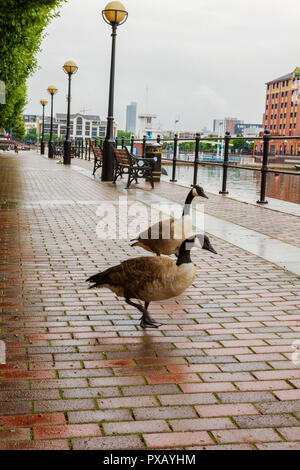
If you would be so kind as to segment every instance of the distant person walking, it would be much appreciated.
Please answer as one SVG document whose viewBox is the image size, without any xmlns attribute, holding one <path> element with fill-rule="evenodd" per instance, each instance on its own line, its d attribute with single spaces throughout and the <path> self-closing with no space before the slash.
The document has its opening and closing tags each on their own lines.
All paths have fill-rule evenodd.
<svg viewBox="0 0 300 470">
<path fill-rule="evenodd" d="M 18 154 L 19 147 L 17 146 L 19 145 L 15 145 L 14 148 L 15 153 Z"/>
</svg>

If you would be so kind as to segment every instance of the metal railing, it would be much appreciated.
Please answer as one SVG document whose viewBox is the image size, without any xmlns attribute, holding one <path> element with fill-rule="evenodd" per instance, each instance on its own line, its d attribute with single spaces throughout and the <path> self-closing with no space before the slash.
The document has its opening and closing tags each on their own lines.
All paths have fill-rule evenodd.
<svg viewBox="0 0 300 470">
<path fill-rule="evenodd" d="M 178 148 L 180 143 L 192 143 L 192 150 L 193 160 L 188 160 L 193 166 L 193 180 L 192 185 L 196 185 L 198 180 L 198 172 L 199 166 L 206 165 L 223 167 L 222 180 L 222 186 L 219 193 L 224 195 L 229 194 L 227 183 L 228 169 L 232 168 L 253 171 L 259 171 L 261 174 L 260 199 L 256 202 L 259 204 L 267 204 L 266 197 L 266 191 L 267 177 L 268 173 L 284 174 L 291 175 L 300 176 L 300 172 L 274 169 L 268 167 L 269 157 L 275 155 L 269 151 L 270 141 L 283 140 L 300 140 L 300 136 L 272 136 L 268 130 L 265 130 L 264 135 L 260 137 L 232 137 L 229 132 L 226 132 L 224 137 L 202 137 L 196 132 L 194 139 L 184 138 L 179 138 L 176 133 L 173 138 L 162 138 L 159 136 L 155 139 L 149 139 L 144 136 L 143 139 L 136 139 L 133 135 L 129 138 L 122 137 L 116 140 L 116 146 L 122 148 L 127 147 L 132 154 L 135 149 L 135 144 L 139 144 L 141 151 L 141 156 L 146 156 L 146 142 L 155 142 L 160 143 L 163 147 L 168 146 L 172 154 L 172 174 L 170 182 L 177 182 L 176 177 L 177 162 L 186 164 L 186 160 L 181 160 L 178 156 Z M 263 142 L 262 147 L 262 152 L 259 153 L 262 157 L 261 167 L 257 167 L 240 164 L 234 153 L 230 152 L 230 140 L 253 142 L 258 141 Z M 91 160 L 92 145 L 103 147 L 104 138 L 96 139 L 74 139 L 72 142 L 72 156 L 80 159 Z M 201 144 L 213 142 L 218 141 L 218 145 L 223 147 L 223 157 L 215 152 L 210 152 L 210 157 L 200 156 Z M 247 156 L 258 156 L 258 154 L 251 154 Z M 219 158 L 214 158 L 216 154 Z"/>
<path fill-rule="evenodd" d="M 256 202 L 259 204 L 267 204 L 266 195 L 267 174 L 271 173 L 292 175 L 296 176 L 300 176 L 300 172 L 285 170 L 272 169 L 268 167 L 268 160 L 270 155 L 275 156 L 269 152 L 270 141 L 277 140 L 300 140 L 300 136 L 271 136 L 269 130 L 265 130 L 264 135 L 260 137 L 232 137 L 229 132 L 226 132 L 224 137 L 202 137 L 196 132 L 194 139 L 180 138 L 175 134 L 173 139 L 166 139 L 159 136 L 155 139 L 147 139 L 144 135 L 144 139 L 136 139 L 132 137 L 128 139 L 121 138 L 121 143 L 122 147 L 126 146 L 130 146 L 130 150 L 133 154 L 135 143 L 142 143 L 142 154 L 145 155 L 146 142 L 155 142 L 163 144 L 172 143 L 172 176 L 169 182 L 177 182 L 176 177 L 176 168 L 177 162 L 186 163 L 186 161 L 178 159 L 178 148 L 179 142 L 194 142 L 194 147 L 193 152 L 194 156 L 193 165 L 193 181 L 192 185 L 196 185 L 198 178 L 198 170 L 201 165 L 219 166 L 223 168 L 222 181 L 222 187 L 218 194 L 229 194 L 227 183 L 228 169 L 230 168 L 247 170 L 252 171 L 259 171 L 261 174 L 260 199 Z M 248 143 L 258 141 L 263 142 L 262 155 L 262 163 L 260 168 L 258 167 L 244 165 L 234 162 L 236 156 L 230 152 L 230 140 L 239 141 L 247 141 Z M 201 143 L 209 143 L 216 140 L 219 142 L 224 142 L 224 157 L 219 159 L 212 158 L 208 159 L 200 157 L 200 149 Z M 247 155 L 252 157 L 257 155 L 252 153 Z M 299 166 L 300 164 L 300 155 L 299 158 Z"/>
</svg>

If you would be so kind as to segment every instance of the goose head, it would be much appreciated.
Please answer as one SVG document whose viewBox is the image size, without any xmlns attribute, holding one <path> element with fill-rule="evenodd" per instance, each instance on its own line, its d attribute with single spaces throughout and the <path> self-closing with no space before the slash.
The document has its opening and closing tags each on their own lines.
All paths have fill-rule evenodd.
<svg viewBox="0 0 300 470">
<path fill-rule="evenodd" d="M 190 191 L 192 191 L 192 195 L 195 197 L 196 197 L 200 196 L 205 198 L 208 199 L 208 197 L 205 193 L 203 188 L 202 187 L 198 185 L 194 185 L 192 190 Z"/>
<path fill-rule="evenodd" d="M 184 263 L 191 263 L 190 252 L 193 247 L 205 249 L 212 252 L 212 253 L 217 254 L 216 250 L 213 248 L 207 235 L 197 234 L 190 237 L 183 241 L 179 249 L 177 261 L 176 265 L 180 265 Z"/>
</svg>

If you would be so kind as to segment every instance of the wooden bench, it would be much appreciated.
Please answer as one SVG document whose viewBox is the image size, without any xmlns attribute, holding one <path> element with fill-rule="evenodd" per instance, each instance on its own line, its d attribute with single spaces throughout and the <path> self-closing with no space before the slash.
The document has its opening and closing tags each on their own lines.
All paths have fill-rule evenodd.
<svg viewBox="0 0 300 470">
<path fill-rule="evenodd" d="M 128 174 L 127 184 L 126 188 L 128 189 L 133 181 L 138 182 L 138 178 L 143 178 L 151 183 L 152 188 L 154 188 L 154 182 L 152 172 L 153 164 L 153 160 L 148 158 L 138 158 L 133 155 L 129 153 L 127 149 L 119 149 L 113 148 L 114 155 L 115 159 L 115 166 L 113 183 L 115 183 L 118 177 L 122 178 L 124 174 Z"/>
<path fill-rule="evenodd" d="M 52 142 L 49 142 L 49 146 L 51 147 L 53 155 L 53 158 L 62 156 L 63 154 L 63 150 L 62 146 L 58 145 L 56 145 Z"/>
<path fill-rule="evenodd" d="M 103 163 L 103 154 L 101 148 L 94 145 L 92 145 L 92 149 L 94 156 L 94 162 L 93 175 L 94 175 L 98 168 L 102 167 Z"/>
</svg>

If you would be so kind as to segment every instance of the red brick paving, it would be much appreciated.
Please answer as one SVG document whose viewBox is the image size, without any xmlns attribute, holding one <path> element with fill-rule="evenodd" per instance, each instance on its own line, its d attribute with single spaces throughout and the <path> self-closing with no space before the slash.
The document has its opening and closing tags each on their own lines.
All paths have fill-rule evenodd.
<svg viewBox="0 0 300 470">
<path fill-rule="evenodd" d="M 300 434 L 299 369 L 291 360 L 292 342 L 300 337 L 300 278 L 266 261 L 214 237 L 212 241 L 220 255 L 216 256 L 201 252 L 193 251 L 193 260 L 200 268 L 195 282 L 180 298 L 152 305 L 150 309 L 154 317 L 163 322 L 163 327 L 155 331 L 141 331 L 138 325 L 139 314 L 108 291 L 90 291 L 84 282 L 88 275 L 126 258 L 145 254 L 141 250 L 131 248 L 126 240 L 116 240 L 113 245 L 96 237 L 95 228 L 98 221 L 96 210 L 99 202 L 117 200 L 118 194 L 110 183 L 101 183 L 32 153 L 0 156 L 0 218 L 2 229 L 0 235 L 0 309 L 1 333 L 7 347 L 7 364 L 0 366 L 0 449 L 170 449 L 299 449 Z M 299 218 L 211 195 L 206 207 L 207 212 L 267 234 L 276 226 L 273 236 L 299 246 Z M 186 189 L 163 183 L 154 191 L 179 203 L 184 200 Z M 72 164 L 91 167 L 85 162 L 75 160 Z M 139 189 L 150 190 L 145 184 L 139 184 Z"/>
</svg>

